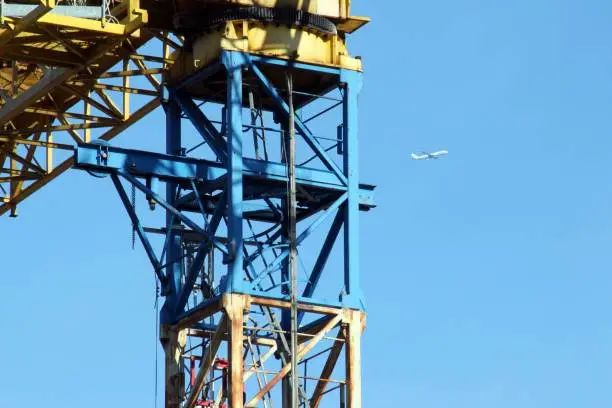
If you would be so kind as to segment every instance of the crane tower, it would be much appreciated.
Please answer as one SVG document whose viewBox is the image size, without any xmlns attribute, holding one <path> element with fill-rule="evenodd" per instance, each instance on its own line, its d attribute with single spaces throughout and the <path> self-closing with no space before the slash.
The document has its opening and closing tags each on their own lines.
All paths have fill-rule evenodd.
<svg viewBox="0 0 612 408">
<path fill-rule="evenodd" d="M 374 186 L 360 183 L 358 169 L 358 98 L 362 85 L 362 62 L 348 53 L 346 38 L 370 20 L 351 15 L 350 0 L 0 0 L 0 214 L 19 215 L 19 204 L 70 169 L 89 172 L 94 183 L 112 183 L 125 209 L 132 233 L 148 258 L 163 304 L 159 312 L 159 337 L 165 353 L 165 407 L 227 407 L 361 407 L 361 336 L 365 326 L 365 305 L 359 282 L 359 212 L 374 208 Z M 146 149 L 121 148 L 113 139 L 130 140 L 131 127 L 157 110 L 163 112 L 166 127 L 147 128 Z"/>
</svg>

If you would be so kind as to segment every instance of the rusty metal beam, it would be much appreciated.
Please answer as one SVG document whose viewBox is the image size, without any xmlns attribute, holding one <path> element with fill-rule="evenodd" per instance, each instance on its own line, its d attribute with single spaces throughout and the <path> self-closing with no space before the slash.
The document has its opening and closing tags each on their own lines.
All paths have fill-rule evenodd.
<svg viewBox="0 0 612 408">
<path fill-rule="evenodd" d="M 227 327 L 227 318 L 225 314 L 223 314 L 217 329 L 210 342 L 202 359 L 201 365 L 190 394 L 187 401 L 186 408 L 194 408 L 197 402 L 200 393 L 204 385 L 205 380 L 212 367 L 213 363 Z"/>
<path fill-rule="evenodd" d="M 339 314 L 329 321 L 319 333 L 308 343 L 300 347 L 298 353 L 298 360 L 300 360 L 313 348 L 318 344 L 320 340 L 342 320 L 343 316 Z M 286 364 L 275 377 L 272 378 L 269 383 L 254 396 L 245 406 L 248 408 L 254 408 L 264 395 L 268 392 L 290 372 L 291 368 L 291 364 Z"/>
</svg>

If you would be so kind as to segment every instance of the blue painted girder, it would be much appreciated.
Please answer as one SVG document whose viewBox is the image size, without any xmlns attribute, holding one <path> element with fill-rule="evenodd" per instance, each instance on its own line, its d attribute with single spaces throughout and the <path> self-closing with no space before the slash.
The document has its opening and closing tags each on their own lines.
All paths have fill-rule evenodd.
<svg viewBox="0 0 612 408">
<path fill-rule="evenodd" d="M 153 177 L 163 181 L 187 181 L 191 179 L 215 182 L 226 175 L 227 171 L 224 164 L 205 160 L 144 151 L 92 144 L 82 144 L 75 149 L 74 160 L 74 167 L 78 169 L 91 170 L 100 173 L 110 173 L 121 169 L 137 177 Z M 245 186 L 256 184 L 256 180 L 287 185 L 286 166 L 280 163 L 244 158 L 243 163 L 243 175 L 245 179 Z M 329 171 L 298 166 L 296 170 L 297 184 L 304 187 L 315 188 L 342 193 L 346 191 L 346 186 L 341 183 L 333 172 Z M 374 186 L 361 184 L 359 191 L 359 201 L 360 209 L 367 210 L 374 207 Z"/>
<path fill-rule="evenodd" d="M 282 222 L 283 216 L 279 209 L 270 207 L 270 205 L 258 203 L 245 198 L 242 204 L 244 218 L 257 221 L 278 223 Z M 192 212 L 200 212 L 200 208 L 196 199 L 195 192 L 189 192 L 181 197 L 176 204 L 178 210 Z M 319 205 L 312 205 L 307 208 L 297 207 L 297 220 L 299 221 L 311 215 L 320 208 L 324 207 L 334 200 L 326 197 L 324 201 L 322 199 Z M 205 196 L 203 195 L 200 197 L 203 209 L 206 214 L 213 214 L 217 197 Z M 329 196 L 338 196 L 332 192 Z M 263 190 L 268 194 L 268 191 Z"/>
</svg>

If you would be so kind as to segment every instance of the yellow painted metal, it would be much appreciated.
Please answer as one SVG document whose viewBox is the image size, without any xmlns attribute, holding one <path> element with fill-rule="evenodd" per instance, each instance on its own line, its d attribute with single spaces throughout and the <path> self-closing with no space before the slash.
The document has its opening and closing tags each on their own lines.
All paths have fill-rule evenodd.
<svg viewBox="0 0 612 408">
<path fill-rule="evenodd" d="M 20 203 L 28 198 L 37 191 L 60 176 L 72 167 L 73 161 L 71 157 L 63 161 L 59 164 L 55 165 L 53 161 L 53 153 L 54 148 L 60 148 L 53 146 L 53 140 L 52 135 L 47 135 L 47 140 L 50 144 L 46 146 L 47 160 L 47 174 L 34 181 L 22 190 L 14 197 L 3 197 L 4 204 L 0 206 L 0 215 L 5 214 L 8 210 L 12 211 Z M 108 141 L 113 139 L 125 130 L 149 114 L 158 107 L 160 106 L 161 102 L 160 98 L 155 98 L 141 107 L 138 111 L 134 112 L 128 120 L 118 125 L 112 127 L 99 137 L 99 139 Z"/>
<path fill-rule="evenodd" d="M 8 178 L 8 194 L 0 202 L 0 214 L 10 211 L 16 214 L 16 205 L 69 168 L 71 163 L 65 154 L 56 156 L 53 151 L 66 143 L 52 143 L 57 136 L 62 141 L 61 134 L 69 136 L 72 145 L 90 139 L 92 129 L 103 130 L 101 137 L 109 140 L 159 106 L 159 89 L 135 90 L 128 87 L 109 88 L 123 97 L 127 94 L 136 92 L 155 98 L 150 103 L 143 99 L 134 104 L 133 114 L 129 116 L 130 106 L 125 107 L 127 115 L 113 116 L 117 111 L 113 98 L 104 93 L 104 86 L 96 80 L 123 59 L 124 45 L 129 42 L 133 51 L 155 37 L 153 32 L 143 34 L 141 30 L 148 20 L 146 11 L 139 9 L 139 0 L 129 0 L 113 10 L 114 22 L 102 22 L 47 13 L 55 4 L 47 0 L 21 19 L 6 18 L 0 32 L 0 129 L 4 135 L 0 140 L 0 169 L 10 155 L 10 177 L 0 177 L 0 186 Z M 43 172 L 33 173 L 30 168 L 36 155 L 36 147 L 42 147 L 38 140 L 44 132 L 46 139 L 39 162 L 44 164 Z M 92 92 L 103 93 L 102 102 L 96 105 L 88 95 Z M 69 85 L 72 77 L 80 73 L 86 73 L 88 77 Z M 101 115 L 90 115 L 92 108 L 103 111 Z M 60 164 L 55 164 L 56 159 L 63 160 Z M 8 147 L 10 154 L 4 152 Z M 82 128 L 83 134 L 77 133 Z"/>
<path fill-rule="evenodd" d="M 18 35 L 26 31 L 30 27 L 42 19 L 55 5 L 54 0 L 50 0 L 45 3 L 39 5 L 20 20 L 16 20 L 8 18 L 4 18 L 4 23 L 11 27 L 11 28 L 3 30 L 0 34 L 0 47 L 7 44 Z"/>
<path fill-rule="evenodd" d="M 53 171 L 53 155 L 54 147 L 52 146 L 53 142 L 53 133 L 51 132 L 46 132 L 46 139 L 47 145 L 45 146 L 46 148 L 46 171 L 48 175 L 51 171 Z"/>
<path fill-rule="evenodd" d="M 147 11 L 139 8 L 139 1 L 135 0 L 128 1 L 125 7 L 127 11 L 126 15 L 120 23 L 107 22 L 49 13 L 55 6 L 55 0 L 46 0 L 24 17 L 19 19 L 4 16 L 4 24 L 8 27 L 0 30 L 0 46 L 8 45 L 15 38 L 29 36 L 43 42 L 58 42 L 39 33 L 40 29 L 35 25 L 51 26 L 59 29 L 72 30 L 65 33 L 66 39 L 70 40 L 70 33 L 94 32 L 106 36 L 123 36 L 128 35 L 137 36 L 139 33 L 138 29 L 146 24 L 148 20 Z M 3 51 L 0 50 L 0 57 Z M 123 12 L 123 8 L 118 10 Z"/>
<path fill-rule="evenodd" d="M 6 17 L 0 23 L 0 169 L 8 167 L 8 174 L 0 174 L 0 216 L 10 210 L 15 214 L 17 205 L 70 168 L 73 160 L 61 150 L 85 140 L 99 138 L 110 140 L 149 114 L 161 104 L 161 77 L 165 76 L 170 81 L 183 77 L 218 58 L 221 50 L 239 50 L 258 55 L 298 60 L 303 62 L 356 70 L 362 70 L 360 59 L 351 57 L 346 46 L 345 35 L 362 27 L 369 19 L 350 15 L 351 0 L 177 0 L 171 3 L 151 0 L 119 0 L 106 21 L 78 18 L 51 13 L 57 0 L 30 0 L 38 6 L 21 19 Z M 196 40 L 192 50 L 182 50 L 182 41 L 163 30 L 172 30 L 172 12 L 159 11 L 170 4 L 182 12 L 193 9 L 202 14 L 209 7 L 228 6 L 289 7 L 328 17 L 337 25 L 339 35 L 322 34 L 302 29 L 247 21 L 231 21 Z M 148 44 L 146 55 L 138 50 Z M 307 84 L 317 78 L 302 78 Z M 39 172 L 31 171 L 35 162 Z M 141 76 L 145 81 L 129 77 Z"/>
<path fill-rule="evenodd" d="M 123 120 L 129 119 L 130 113 L 130 92 L 123 92 Z M 127 75 L 123 77 L 123 88 L 129 88 L 130 84 L 129 79 L 131 78 Z M 123 64 L 123 68 L 124 72 L 129 71 L 129 59 L 124 59 Z"/>
<path fill-rule="evenodd" d="M 346 47 L 345 40 L 338 35 L 324 34 L 300 28 L 295 28 L 245 21 L 232 21 L 224 24 L 223 29 L 204 35 L 195 41 L 193 45 L 193 56 L 195 69 L 207 65 L 218 58 L 221 50 L 242 51 L 265 56 L 290 59 L 308 63 L 339 67 L 354 70 L 362 70 L 361 60 L 350 56 Z"/>
<path fill-rule="evenodd" d="M 83 131 L 83 140 L 88 144 L 91 140 L 91 130 L 88 126 Z M 86 116 L 90 116 L 91 114 L 91 105 L 87 102 L 86 101 L 82 104 L 84 104 L 84 115 Z M 86 118 L 84 122 L 87 125 L 92 122 L 90 122 L 90 120 Z"/>
<path fill-rule="evenodd" d="M 352 33 L 356 31 L 371 21 L 368 17 L 355 16 L 351 16 L 338 22 L 337 26 L 338 32 L 348 33 Z"/>
<path fill-rule="evenodd" d="M 30 24 L 41 24 L 47 26 L 52 26 L 65 29 L 69 29 L 88 32 L 95 32 L 107 36 L 112 35 L 117 36 L 126 35 L 131 29 L 132 25 L 141 25 L 146 23 L 146 12 L 135 20 L 127 24 L 109 23 L 102 23 L 101 21 L 54 14 L 45 14 L 40 16 L 35 20 L 30 21 Z M 5 29 L 2 33 L 0 39 L 0 43 L 4 42 L 2 37 L 6 36 L 7 38 L 12 39 L 18 34 L 25 31 L 29 25 L 23 24 L 24 19 L 19 20 L 5 16 L 5 22 L 9 24 L 15 24 L 16 30 Z M 29 14 L 39 11 L 46 13 L 51 10 L 40 6 Z"/>
<path fill-rule="evenodd" d="M 0 136 L 0 142 L 13 142 L 20 145 L 31 146 L 43 147 L 47 147 L 53 149 L 73 150 L 73 145 L 68 144 L 54 143 L 51 138 L 52 133 L 47 135 L 47 140 L 45 141 L 30 139 L 24 139 L 16 138 L 5 136 Z"/>
</svg>

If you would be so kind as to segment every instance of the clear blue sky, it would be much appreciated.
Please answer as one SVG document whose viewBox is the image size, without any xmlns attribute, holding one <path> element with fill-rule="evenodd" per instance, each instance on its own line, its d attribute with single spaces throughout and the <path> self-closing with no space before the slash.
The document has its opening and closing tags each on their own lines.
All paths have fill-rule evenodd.
<svg viewBox="0 0 612 408">
<path fill-rule="evenodd" d="M 519 0 L 511 2 L 465 0 L 401 1 L 355 1 L 355 13 L 371 16 L 375 22 L 351 39 L 353 53 L 363 56 L 366 69 L 365 86 L 361 101 L 361 180 L 377 184 L 378 209 L 362 217 L 362 276 L 368 303 L 368 326 L 363 343 L 364 407 L 385 406 L 432 408 L 563 408 L 612 406 L 612 296 L 612 185 L 610 181 L 612 90 L 612 4 L 608 1 Z M 153 277 L 142 250 L 130 250 L 130 224 L 110 183 L 74 171 L 22 205 L 20 219 L 0 218 L 2 253 L 0 372 L 0 406 L 10 408 L 30 407 L 41 404 L 50 407 L 152 406 L 155 346 Z M 434 162 L 410 162 L 407 157 L 412 150 L 446 148 L 451 152 L 447 159 Z M 158 129 L 159 113 L 129 137 L 131 146 Z"/>
</svg>

